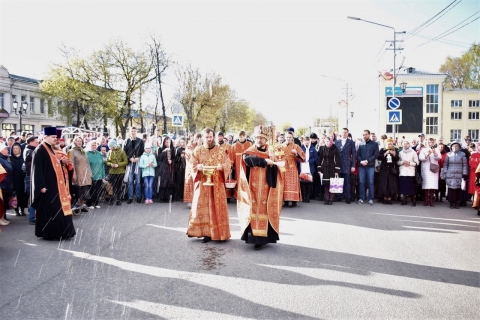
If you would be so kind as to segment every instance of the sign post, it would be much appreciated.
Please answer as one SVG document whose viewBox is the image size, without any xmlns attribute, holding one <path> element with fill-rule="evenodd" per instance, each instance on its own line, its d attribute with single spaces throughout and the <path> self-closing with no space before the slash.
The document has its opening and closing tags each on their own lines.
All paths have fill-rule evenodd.
<svg viewBox="0 0 480 320">
<path fill-rule="evenodd" d="M 392 124 L 393 133 L 393 137 L 394 141 L 396 137 L 396 124 L 402 124 L 401 120 L 401 114 L 402 116 L 401 110 L 395 110 L 400 107 L 401 103 L 399 99 L 394 96 L 388 101 L 388 107 L 393 110 L 388 110 L 387 115 L 387 122 L 388 124 Z"/>
<path fill-rule="evenodd" d="M 175 127 L 183 127 L 183 115 L 181 114 L 173 114 L 172 117 L 172 126 Z"/>
</svg>

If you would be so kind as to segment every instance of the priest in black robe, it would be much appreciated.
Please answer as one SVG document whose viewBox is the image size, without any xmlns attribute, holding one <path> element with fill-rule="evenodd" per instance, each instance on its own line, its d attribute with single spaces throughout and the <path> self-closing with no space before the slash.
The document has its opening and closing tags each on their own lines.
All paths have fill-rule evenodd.
<svg viewBox="0 0 480 320">
<path fill-rule="evenodd" d="M 34 153 L 32 163 L 32 177 L 31 186 L 32 206 L 36 211 L 36 218 L 35 235 L 46 240 L 68 240 L 76 234 L 72 219 L 71 198 L 69 190 L 68 167 L 72 168 L 70 160 L 64 154 L 56 153 L 54 147 L 58 143 L 57 134 L 57 129 L 53 127 L 44 128 L 44 140 L 37 148 Z"/>
<path fill-rule="evenodd" d="M 180 138 L 180 146 L 176 148 L 175 155 L 175 170 L 174 197 L 175 201 L 182 201 L 183 199 L 185 180 L 185 174 L 186 164 L 185 151 L 186 143 L 185 138 Z"/>
</svg>

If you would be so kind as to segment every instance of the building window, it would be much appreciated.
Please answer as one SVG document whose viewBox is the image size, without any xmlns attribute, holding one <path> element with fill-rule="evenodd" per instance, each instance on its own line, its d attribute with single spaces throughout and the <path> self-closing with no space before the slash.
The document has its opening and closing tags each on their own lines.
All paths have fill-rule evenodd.
<svg viewBox="0 0 480 320">
<path fill-rule="evenodd" d="M 29 124 L 23 125 L 22 123 L 22 127 L 21 131 L 25 131 L 25 132 L 34 134 L 34 126 L 32 125 L 27 125 Z"/>
<path fill-rule="evenodd" d="M 31 113 L 32 112 L 34 112 L 34 97 L 30 97 L 30 102 L 29 104 Z"/>
<path fill-rule="evenodd" d="M 451 112 L 451 120 L 461 120 L 462 118 L 462 112 Z"/>
<path fill-rule="evenodd" d="M 479 137 L 480 131 L 479 129 L 474 129 L 472 130 L 468 130 L 468 134 L 471 138 L 473 143 L 474 142 L 478 142 L 479 141 Z"/>
<path fill-rule="evenodd" d="M 478 107 L 476 108 L 480 107 L 480 100 L 469 100 L 469 107 Z"/>
<path fill-rule="evenodd" d="M 25 101 L 26 102 L 27 101 L 27 97 L 23 95 L 21 97 L 21 103 L 20 101 L 19 106 L 20 108 L 20 104 L 24 102 Z"/>
<path fill-rule="evenodd" d="M 462 100 L 451 100 L 451 107 L 454 108 L 461 108 L 462 106 Z"/>
<path fill-rule="evenodd" d="M 426 106 L 426 113 L 438 113 L 438 85 L 427 85 Z"/>
<path fill-rule="evenodd" d="M 468 119 L 471 120 L 479 120 L 480 118 L 480 112 L 469 112 L 469 114 Z"/>
<path fill-rule="evenodd" d="M 4 109 L 4 93 L 0 93 L 0 109 Z"/>
<path fill-rule="evenodd" d="M 45 113 L 45 99 L 40 99 L 40 113 Z"/>
<path fill-rule="evenodd" d="M 426 134 L 438 134 L 438 117 L 427 117 L 426 120 Z"/>
<path fill-rule="evenodd" d="M 461 131 L 463 130 L 453 129 L 455 130 L 450 130 L 450 142 L 459 141 L 461 141 Z"/>
<path fill-rule="evenodd" d="M 3 123 L 2 126 L 2 136 L 5 137 L 9 137 L 11 133 L 12 132 L 16 132 L 16 124 Z"/>
<path fill-rule="evenodd" d="M 12 107 L 11 105 L 13 111 L 13 102 L 16 101 L 16 95 L 12 95 L 12 101 L 11 99 Z"/>
</svg>

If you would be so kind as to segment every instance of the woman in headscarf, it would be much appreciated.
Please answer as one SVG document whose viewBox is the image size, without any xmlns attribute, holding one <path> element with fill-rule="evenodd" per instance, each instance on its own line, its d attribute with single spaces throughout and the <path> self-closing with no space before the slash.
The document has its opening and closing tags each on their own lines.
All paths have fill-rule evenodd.
<svg viewBox="0 0 480 320">
<path fill-rule="evenodd" d="M 439 173 L 438 171 L 434 172 L 431 169 L 431 164 L 439 166 L 439 161 L 442 158 L 440 152 L 434 146 L 434 139 L 430 138 L 425 148 L 422 148 L 419 155 L 419 159 L 421 162 L 422 188 L 424 192 L 424 206 L 430 205 L 432 208 L 434 205 L 433 200 L 435 191 L 438 189 L 438 183 Z"/>
<path fill-rule="evenodd" d="M 86 149 L 88 150 L 87 153 L 88 160 L 92 171 L 92 187 L 90 193 L 91 197 L 87 202 L 89 209 L 100 208 L 99 201 L 100 195 L 102 191 L 103 180 L 105 177 L 105 171 L 102 153 L 97 150 L 97 145 L 98 145 L 96 140 L 91 140 L 87 145 Z"/>
<path fill-rule="evenodd" d="M 83 142 L 82 137 L 78 136 L 73 140 L 74 145 L 72 149 L 68 152 L 68 156 L 72 161 L 74 171 L 72 179 L 72 183 L 78 186 L 78 194 L 79 204 L 77 208 L 72 208 L 72 210 L 80 209 L 81 207 L 81 212 L 88 212 L 88 209 L 85 208 L 85 201 L 90 198 L 89 194 L 89 190 L 92 184 L 92 172 L 88 158 L 86 153 L 83 147 Z"/>
<path fill-rule="evenodd" d="M 450 208 L 459 209 L 459 203 L 462 199 L 462 191 L 461 189 L 462 179 L 467 180 L 468 176 L 468 170 L 467 159 L 464 153 L 460 151 L 461 145 L 457 142 L 453 142 L 450 147 L 452 151 L 447 154 L 441 174 L 442 179 L 445 179 L 446 183 L 448 187 L 448 200 L 450 203 Z"/>
<path fill-rule="evenodd" d="M 25 186 L 24 181 L 26 173 L 23 168 L 24 160 L 22 153 L 21 145 L 16 141 L 12 146 L 11 154 L 9 160 L 12 166 L 12 173 L 13 191 L 17 197 L 17 207 L 14 209 L 17 216 L 26 216 L 24 209 L 28 207 L 28 200 L 27 195 L 25 192 Z"/>
<path fill-rule="evenodd" d="M 333 193 L 330 192 L 330 179 L 337 177 L 340 171 L 340 155 L 338 149 L 333 142 L 333 138 L 329 137 L 324 138 L 325 145 L 320 147 L 318 153 L 317 171 L 321 172 L 323 176 L 324 196 L 325 200 L 324 205 L 332 205 L 333 197 Z"/>
<path fill-rule="evenodd" d="M 391 198 L 397 194 L 397 181 L 398 173 L 397 162 L 399 159 L 398 152 L 399 151 L 395 149 L 393 139 L 387 139 L 386 142 L 386 146 L 380 150 L 378 157 L 381 163 L 380 165 L 379 178 L 379 185 L 378 187 L 380 196 L 383 197 L 383 204 L 392 204 Z"/>
<path fill-rule="evenodd" d="M 409 141 L 405 140 L 403 142 L 403 149 L 399 154 L 399 158 L 397 164 L 399 167 L 399 193 L 403 195 L 403 200 L 401 205 L 407 205 L 407 197 L 411 195 L 412 206 L 416 206 L 415 174 L 416 167 L 419 163 L 418 157 L 416 152 L 411 147 Z"/>
<path fill-rule="evenodd" d="M 158 169 L 157 174 L 160 181 L 159 202 L 169 202 L 173 194 L 175 178 L 175 172 L 174 159 L 175 155 L 173 147 L 170 142 L 172 142 L 170 137 L 166 136 L 163 140 L 162 148 L 159 151 L 157 158 Z"/>
</svg>

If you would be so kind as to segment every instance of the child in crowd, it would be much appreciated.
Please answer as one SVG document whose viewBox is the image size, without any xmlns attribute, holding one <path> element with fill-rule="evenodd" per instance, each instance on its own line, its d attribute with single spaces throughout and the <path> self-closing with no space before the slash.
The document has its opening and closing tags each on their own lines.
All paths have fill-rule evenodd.
<svg viewBox="0 0 480 320">
<path fill-rule="evenodd" d="M 144 152 L 140 159 L 140 163 L 138 167 L 142 169 L 142 176 L 144 180 L 144 186 L 145 204 L 150 204 L 154 202 L 152 200 L 153 196 L 153 184 L 155 172 L 155 168 L 157 167 L 156 157 L 152 152 L 152 146 L 147 143 L 144 147 Z"/>
</svg>

